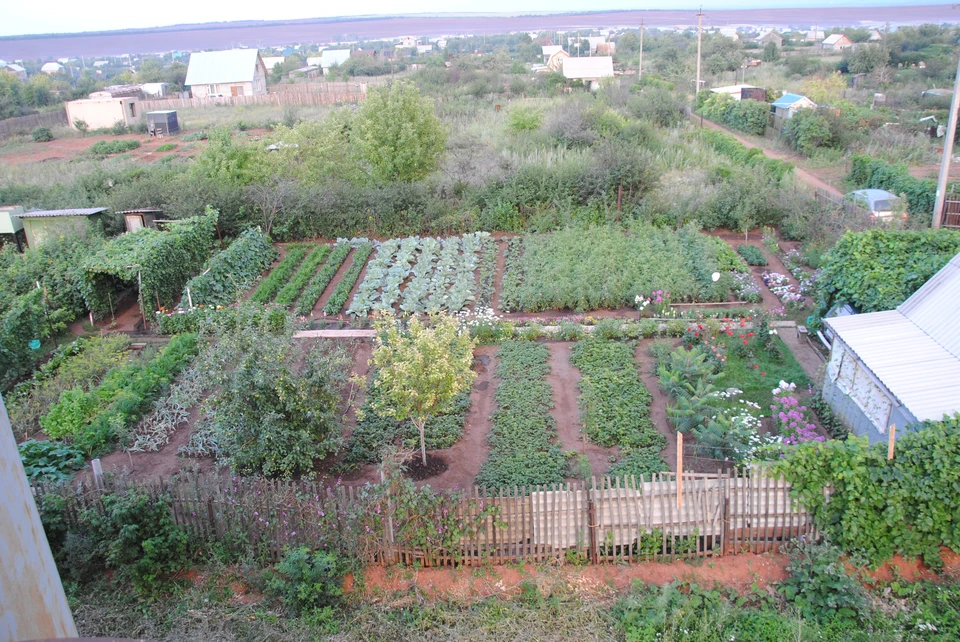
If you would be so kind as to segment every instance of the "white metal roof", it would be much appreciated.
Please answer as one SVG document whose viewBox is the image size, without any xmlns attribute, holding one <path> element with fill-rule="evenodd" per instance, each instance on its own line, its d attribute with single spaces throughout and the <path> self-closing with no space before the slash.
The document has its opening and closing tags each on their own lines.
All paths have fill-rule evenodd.
<svg viewBox="0 0 960 642">
<path fill-rule="evenodd" d="M 896 310 L 824 319 L 840 339 L 910 412 L 920 420 L 940 420 L 944 415 L 960 411 L 960 393 L 957 386 L 960 381 L 960 324 L 957 320 L 960 309 L 960 256 L 959 254 Z"/>
<path fill-rule="evenodd" d="M 189 86 L 239 82 L 252 82 L 254 78 L 258 56 L 258 49 L 236 49 L 232 50 L 191 53 L 185 84 Z"/>
<path fill-rule="evenodd" d="M 12 214 L 12 216 L 20 218 L 55 217 L 62 216 L 87 216 L 100 213 L 105 211 L 109 208 L 103 207 L 96 207 L 92 208 L 77 208 L 57 210 L 37 210 Z"/>
<path fill-rule="evenodd" d="M 351 52 L 348 48 L 344 50 L 325 50 L 321 52 L 320 66 L 323 68 L 328 68 L 345 63 L 350 57 Z"/>
<path fill-rule="evenodd" d="M 545 58 L 549 59 L 553 55 L 563 49 L 562 45 L 547 45 L 542 47 L 542 54 Z"/>
<path fill-rule="evenodd" d="M 609 56 L 594 56 L 592 57 L 572 57 L 564 59 L 563 70 L 564 76 L 569 79 L 595 79 L 605 77 L 613 77 L 613 58 Z"/>
<path fill-rule="evenodd" d="M 822 43 L 828 45 L 837 44 L 841 39 L 845 38 L 845 34 L 832 34 L 825 39 Z"/>
</svg>

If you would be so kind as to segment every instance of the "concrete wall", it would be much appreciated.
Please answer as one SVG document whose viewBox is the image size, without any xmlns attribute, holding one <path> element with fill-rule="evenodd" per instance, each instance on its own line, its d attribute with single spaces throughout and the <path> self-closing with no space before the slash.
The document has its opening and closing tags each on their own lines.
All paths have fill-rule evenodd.
<svg viewBox="0 0 960 642">
<path fill-rule="evenodd" d="M 132 97 L 106 98 L 88 99 L 66 102 L 66 109 L 69 125 L 76 130 L 76 121 L 81 120 L 85 122 L 90 130 L 112 127 L 116 122 L 121 121 L 128 126 L 132 126 L 139 122 L 142 116 L 138 98 Z"/>
</svg>

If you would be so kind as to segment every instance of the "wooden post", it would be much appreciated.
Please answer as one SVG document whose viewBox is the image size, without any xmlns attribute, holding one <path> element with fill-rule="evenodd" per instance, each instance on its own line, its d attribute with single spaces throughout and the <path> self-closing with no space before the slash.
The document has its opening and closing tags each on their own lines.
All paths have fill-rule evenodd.
<svg viewBox="0 0 960 642">
<path fill-rule="evenodd" d="M 189 286 L 187 286 L 186 289 L 188 300 L 189 309 L 193 310 L 193 306 L 191 292 Z"/>
<path fill-rule="evenodd" d="M 896 425 L 892 424 L 889 429 L 888 452 L 888 460 L 892 460 L 894 457 L 895 445 L 895 441 Z"/>
<path fill-rule="evenodd" d="M 677 507 L 678 509 L 682 508 L 683 501 L 682 497 L 683 475 L 682 469 L 683 465 L 683 434 L 680 432 L 677 433 Z"/>
</svg>

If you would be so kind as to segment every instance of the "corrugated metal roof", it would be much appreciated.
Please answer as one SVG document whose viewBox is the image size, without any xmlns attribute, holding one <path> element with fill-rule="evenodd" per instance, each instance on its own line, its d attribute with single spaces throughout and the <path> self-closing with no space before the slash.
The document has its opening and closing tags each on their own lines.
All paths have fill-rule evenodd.
<svg viewBox="0 0 960 642">
<path fill-rule="evenodd" d="M 944 415 L 960 411 L 960 395 L 957 390 L 957 383 L 960 379 L 960 360 L 941 346 L 898 310 L 840 317 L 825 320 L 841 340 L 910 412 L 920 420 L 940 420 Z"/>
<path fill-rule="evenodd" d="M 897 309 L 908 318 L 935 341 L 960 360 L 960 253 L 902 304 Z"/>
<path fill-rule="evenodd" d="M 105 211 L 109 208 L 103 207 L 95 208 L 79 208 L 56 210 L 39 210 L 24 212 L 11 215 L 20 218 L 52 217 L 63 216 L 87 216 L 100 213 Z"/>
<path fill-rule="evenodd" d="M 258 56 L 258 49 L 236 49 L 223 51 L 201 52 L 191 54 L 186 79 L 184 84 L 190 86 L 237 82 L 252 82 L 254 78 Z"/>
<path fill-rule="evenodd" d="M 960 253 L 895 310 L 824 319 L 838 337 L 911 413 L 921 420 L 940 420 L 944 415 L 960 411 L 960 392 L 957 387 L 960 376 Z"/>
<path fill-rule="evenodd" d="M 563 73 L 566 78 L 571 79 L 593 79 L 613 76 L 613 58 L 609 56 L 595 56 L 593 57 L 580 57 L 576 58 L 572 57 L 564 59 L 563 68 Z"/>
<path fill-rule="evenodd" d="M 162 213 L 162 209 L 148 208 L 143 208 L 139 209 L 132 209 L 128 210 L 116 211 L 115 213 L 120 215 L 132 213 Z"/>
</svg>

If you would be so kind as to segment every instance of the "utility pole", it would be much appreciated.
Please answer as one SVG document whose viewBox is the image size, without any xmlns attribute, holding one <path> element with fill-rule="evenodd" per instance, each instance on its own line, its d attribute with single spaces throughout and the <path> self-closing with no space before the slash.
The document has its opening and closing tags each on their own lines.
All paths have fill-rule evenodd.
<svg viewBox="0 0 960 642">
<path fill-rule="evenodd" d="M 644 20 L 641 21 L 640 40 L 639 56 L 638 73 L 638 84 L 642 79 L 643 48 L 644 30 Z"/>
<path fill-rule="evenodd" d="M 947 129 L 945 136 L 934 210 L 932 214 L 932 229 L 940 229 L 953 150 L 954 140 L 956 134 L 958 113 L 960 109 L 960 65 L 959 63 L 955 80 L 952 100 Z"/>
<path fill-rule="evenodd" d="M 695 94 L 698 94 L 700 90 L 701 80 L 701 61 L 702 39 L 702 6 L 697 15 L 698 19 L 697 34 L 697 58 L 696 81 L 696 85 Z"/>
</svg>

